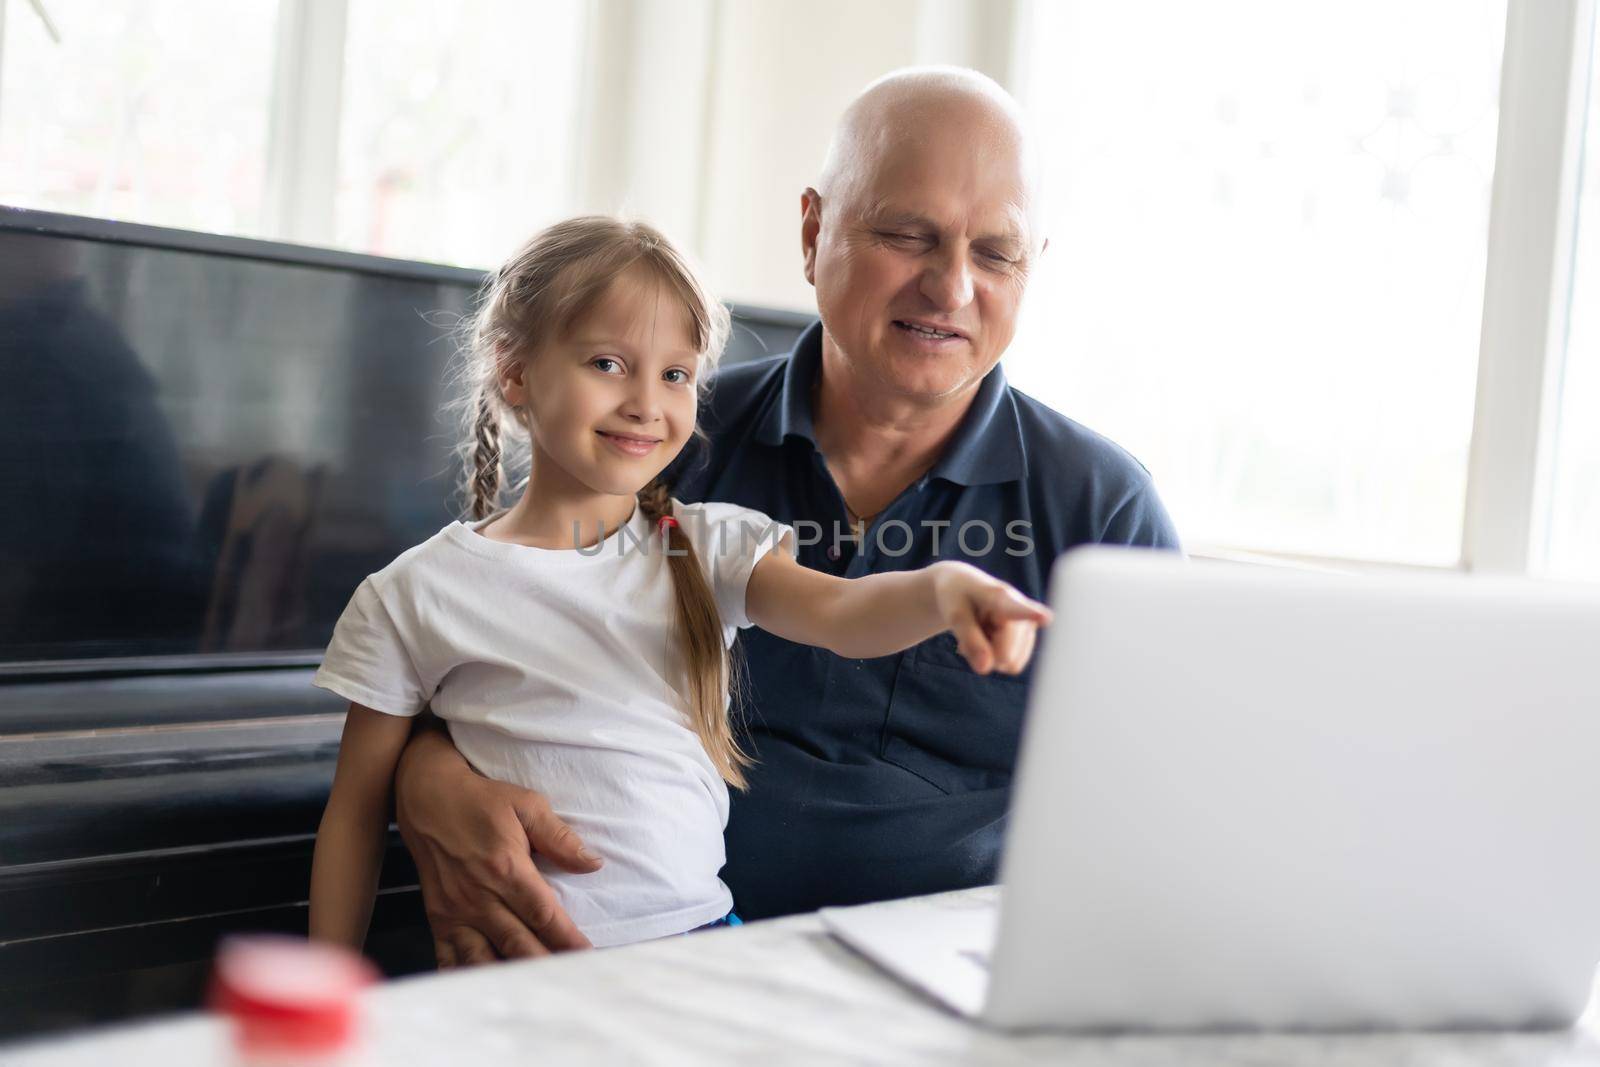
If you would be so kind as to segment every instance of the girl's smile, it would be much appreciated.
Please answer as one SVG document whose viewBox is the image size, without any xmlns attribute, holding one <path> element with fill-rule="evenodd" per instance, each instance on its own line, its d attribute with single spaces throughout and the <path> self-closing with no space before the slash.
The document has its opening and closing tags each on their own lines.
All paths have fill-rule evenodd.
<svg viewBox="0 0 1600 1067">
<path fill-rule="evenodd" d="M 637 434 L 596 430 L 596 434 L 617 450 L 628 456 L 639 457 L 647 456 L 662 442 L 663 438 Z"/>
</svg>

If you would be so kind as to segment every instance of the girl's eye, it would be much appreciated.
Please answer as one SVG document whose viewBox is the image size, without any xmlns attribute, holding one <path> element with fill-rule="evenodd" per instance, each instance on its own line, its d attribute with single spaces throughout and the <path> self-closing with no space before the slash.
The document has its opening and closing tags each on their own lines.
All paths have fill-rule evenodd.
<svg viewBox="0 0 1600 1067">
<path fill-rule="evenodd" d="M 662 376 L 668 381 L 673 384 L 686 384 L 690 381 L 690 377 L 688 373 L 681 369 L 675 368 L 668 371 Z"/>
<path fill-rule="evenodd" d="M 616 360 L 609 357 L 600 357 L 591 361 L 591 365 L 603 373 L 615 373 L 620 371 L 620 363 Z"/>
</svg>

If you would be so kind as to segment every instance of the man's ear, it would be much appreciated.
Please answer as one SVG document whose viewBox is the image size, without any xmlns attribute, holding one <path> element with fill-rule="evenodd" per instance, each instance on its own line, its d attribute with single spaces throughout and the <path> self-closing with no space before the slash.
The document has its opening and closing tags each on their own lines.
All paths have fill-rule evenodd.
<svg viewBox="0 0 1600 1067">
<path fill-rule="evenodd" d="M 803 258 L 803 273 L 809 284 L 815 286 L 815 269 L 817 246 L 820 228 L 821 197 L 813 187 L 807 187 L 801 195 L 802 221 L 801 235 Z"/>
</svg>

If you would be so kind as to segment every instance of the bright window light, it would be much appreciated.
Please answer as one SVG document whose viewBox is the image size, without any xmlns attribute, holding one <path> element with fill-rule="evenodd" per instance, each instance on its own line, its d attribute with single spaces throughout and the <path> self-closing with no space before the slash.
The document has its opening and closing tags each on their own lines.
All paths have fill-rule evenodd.
<svg viewBox="0 0 1600 1067">
<path fill-rule="evenodd" d="M 9 0 L 4 9 L 3 49 L 0 53 L 0 202 L 20 206 L 216 232 L 256 235 L 260 233 L 277 5 L 275 0 L 237 0 L 216 4 L 174 0 L 52 0 L 44 5 L 49 27 L 27 0 Z"/>
<path fill-rule="evenodd" d="M 1600 580 L 1600 67 L 1592 62 L 1578 212 L 1577 246 L 1558 422 L 1555 473 L 1546 568 L 1552 576 Z"/>
<path fill-rule="evenodd" d="M 1316 6 L 1264 0 L 1114 4 L 1067 0 L 1035 5 L 1025 98 L 1040 128 L 1051 243 L 1034 280 L 1007 372 L 1016 384 L 1127 447 L 1152 470 L 1187 544 L 1438 565 L 1458 562 L 1471 432 L 1505 0 L 1376 0 Z"/>
<path fill-rule="evenodd" d="M 501 261 L 539 227 L 566 214 L 571 203 L 583 27 L 583 4 L 495 0 L 442 4 L 432 0 L 350 0 L 347 37 L 336 222 L 338 245 L 384 254 L 487 268 Z"/>
</svg>

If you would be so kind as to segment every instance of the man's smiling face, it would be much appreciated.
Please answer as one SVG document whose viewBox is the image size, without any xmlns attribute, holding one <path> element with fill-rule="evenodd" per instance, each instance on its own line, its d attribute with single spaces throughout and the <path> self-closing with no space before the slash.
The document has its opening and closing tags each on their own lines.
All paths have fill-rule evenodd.
<svg viewBox="0 0 1600 1067">
<path fill-rule="evenodd" d="M 845 119 L 856 128 L 838 143 L 854 154 L 823 177 L 824 192 L 808 190 L 803 200 L 803 249 L 827 338 L 853 371 L 904 397 L 932 401 L 963 391 L 989 373 L 1013 338 L 1026 280 L 1037 251 L 1020 133 L 986 101 L 957 98 L 894 101 L 874 109 L 869 94 L 867 114 Z"/>
</svg>

